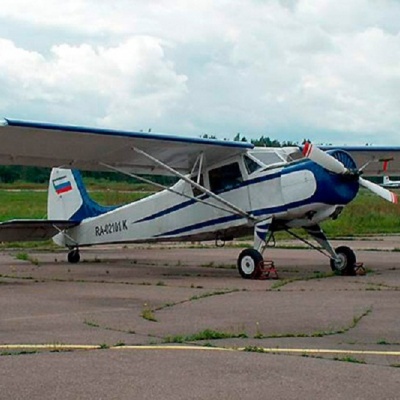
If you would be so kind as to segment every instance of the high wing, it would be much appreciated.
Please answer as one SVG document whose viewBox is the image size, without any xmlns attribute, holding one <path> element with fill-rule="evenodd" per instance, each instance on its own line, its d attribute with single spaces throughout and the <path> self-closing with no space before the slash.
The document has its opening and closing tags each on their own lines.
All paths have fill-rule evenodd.
<svg viewBox="0 0 400 400">
<path fill-rule="evenodd" d="M 400 147 L 396 146 L 319 146 L 320 149 L 325 150 L 341 149 L 349 153 L 355 161 L 358 168 L 362 168 L 365 164 L 366 166 L 363 170 L 363 174 L 366 176 L 381 176 L 385 169 L 384 165 L 386 160 L 390 160 L 387 165 L 387 174 L 396 176 L 400 176 Z"/>
<path fill-rule="evenodd" d="M 177 171 L 183 174 L 190 173 L 200 154 L 203 154 L 203 161 L 209 165 L 221 160 L 226 159 L 251 149 L 253 145 L 247 143 L 198 138 L 193 138 L 138 132 L 133 132 L 47 123 L 7 119 L 0 121 L 0 165 L 26 165 L 46 167 L 60 167 L 99 171 L 105 171 L 109 170 L 105 165 L 127 172 L 132 172 L 140 174 L 168 175 L 172 173 L 158 165 L 146 155 L 153 157 Z"/>
<path fill-rule="evenodd" d="M 29 241 L 33 241 L 48 240 L 61 231 L 79 224 L 79 222 L 54 220 L 25 220 L 13 220 L 1 223 L 0 224 L 0 242 Z"/>
</svg>

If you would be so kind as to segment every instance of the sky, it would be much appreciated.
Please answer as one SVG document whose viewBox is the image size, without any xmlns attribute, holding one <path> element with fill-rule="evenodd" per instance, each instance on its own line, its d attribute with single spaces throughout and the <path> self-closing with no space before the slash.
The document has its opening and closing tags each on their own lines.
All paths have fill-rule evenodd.
<svg viewBox="0 0 400 400">
<path fill-rule="evenodd" d="M 185 136 L 215 135 L 219 139 L 232 139 L 238 133 L 249 139 L 267 136 L 280 141 L 301 142 L 305 137 L 315 143 L 349 145 L 400 145 L 400 0 L 147 0 L 2 0 L 0 11 L 0 118 L 4 117 L 134 131 L 150 131 Z"/>
</svg>

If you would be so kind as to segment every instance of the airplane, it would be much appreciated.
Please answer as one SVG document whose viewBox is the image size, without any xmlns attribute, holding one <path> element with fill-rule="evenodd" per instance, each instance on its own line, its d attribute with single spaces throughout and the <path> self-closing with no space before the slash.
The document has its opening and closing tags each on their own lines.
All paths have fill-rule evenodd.
<svg viewBox="0 0 400 400">
<path fill-rule="evenodd" d="M 48 190 L 48 220 L 10 220 L 0 224 L 0 241 L 46 240 L 52 238 L 55 243 L 68 249 L 68 261 L 76 264 L 80 259 L 80 248 L 91 245 L 177 241 L 225 241 L 246 235 L 254 235 L 253 246 L 242 251 L 236 260 L 239 273 L 244 279 L 259 278 L 263 271 L 263 253 L 275 232 L 284 230 L 303 241 L 329 258 L 331 269 L 340 275 L 352 274 L 356 265 L 356 255 L 347 245 L 333 248 L 320 225 L 325 220 L 338 218 L 346 205 L 353 200 L 362 186 L 392 203 L 397 203 L 397 196 L 388 190 L 361 177 L 363 169 L 369 168 L 371 174 L 374 155 L 400 151 L 400 148 L 356 148 L 322 150 L 310 143 L 300 146 L 276 148 L 256 147 L 249 143 L 75 126 L 5 118 L 0 124 L 0 164 L 52 167 Z M 138 201 L 120 206 L 104 207 L 93 201 L 87 192 L 78 169 L 93 171 L 115 171 L 146 182 L 152 182 L 143 175 L 170 175 L 179 179 L 170 188 L 156 183 L 162 190 Z M 318 247 L 293 232 L 292 228 L 302 228 L 318 243 Z M 366 151 L 368 160 L 362 167 L 358 168 L 355 159 L 364 159 Z M 400 171 L 400 164 L 395 160 L 393 166 Z"/>
<path fill-rule="evenodd" d="M 400 188 L 400 181 L 398 180 L 391 180 L 387 175 L 383 176 L 383 182 L 381 185 L 382 187 L 387 188 Z"/>
</svg>

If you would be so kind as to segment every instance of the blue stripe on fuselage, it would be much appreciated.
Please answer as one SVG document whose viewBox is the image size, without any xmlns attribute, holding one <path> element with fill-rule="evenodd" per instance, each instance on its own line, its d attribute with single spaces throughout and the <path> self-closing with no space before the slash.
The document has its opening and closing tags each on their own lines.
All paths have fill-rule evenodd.
<svg viewBox="0 0 400 400">
<path fill-rule="evenodd" d="M 322 203 L 331 205 L 338 204 L 346 204 L 354 198 L 358 190 L 358 185 L 357 181 L 352 181 L 340 175 L 330 173 L 310 160 L 303 160 L 305 161 L 286 166 L 277 172 L 244 181 L 240 186 L 230 190 L 237 190 L 250 185 L 267 181 L 278 178 L 283 175 L 289 174 L 297 171 L 308 170 L 312 172 L 316 180 L 317 188 L 314 194 L 309 198 L 304 200 L 277 206 L 247 211 L 251 214 L 258 217 L 272 214 L 282 212 L 291 208 L 299 207 L 309 203 Z M 236 220 L 243 217 L 233 215 L 207 221 L 171 231 L 158 236 L 170 235 L 177 234 L 209 226 L 217 225 L 221 223 Z M 196 203 L 196 200 L 192 199 L 168 208 L 134 222 L 133 223 L 147 222 L 167 215 Z M 200 199 L 208 199 L 209 195 L 202 195 Z"/>
<path fill-rule="evenodd" d="M 237 215 L 232 215 L 230 216 L 222 217 L 205 221 L 181 228 L 176 229 L 171 231 L 156 235 L 155 237 L 171 236 L 176 235 L 183 233 L 188 233 L 202 228 L 214 226 L 219 224 L 233 221 L 241 219 L 244 219 L 244 217 Z M 308 200 L 304 201 L 304 200 L 280 206 L 276 206 L 260 210 L 256 210 L 250 213 L 256 216 L 265 216 L 285 211 L 289 208 L 293 208 L 301 206 L 308 203 Z"/>
<path fill-rule="evenodd" d="M 164 216 L 187 207 L 198 202 L 196 201 L 198 200 L 193 199 L 186 201 L 153 214 L 133 222 L 133 224 L 138 223 L 150 221 Z M 277 172 L 269 175 L 255 178 L 242 182 L 240 186 L 234 188 L 223 192 L 219 192 L 218 195 L 231 191 L 240 189 L 249 185 L 266 181 L 274 179 L 280 177 L 281 172 Z M 206 194 L 199 196 L 199 199 L 205 200 L 211 197 Z"/>
</svg>

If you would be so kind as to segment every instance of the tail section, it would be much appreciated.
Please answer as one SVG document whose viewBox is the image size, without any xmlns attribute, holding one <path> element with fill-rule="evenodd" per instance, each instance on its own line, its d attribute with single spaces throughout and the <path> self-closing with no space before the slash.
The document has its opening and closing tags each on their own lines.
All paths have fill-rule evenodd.
<svg viewBox="0 0 400 400">
<path fill-rule="evenodd" d="M 48 219 L 55 220 L 67 220 L 80 222 L 84 219 L 101 215 L 118 207 L 105 207 L 98 204 L 90 198 L 85 188 L 79 171 L 59 168 L 53 168 L 50 177 L 48 193 L 48 203 L 47 207 L 48 213 Z"/>
<path fill-rule="evenodd" d="M 384 186 L 385 184 L 389 184 L 391 182 L 388 176 L 383 176 L 383 182 Z"/>
</svg>

